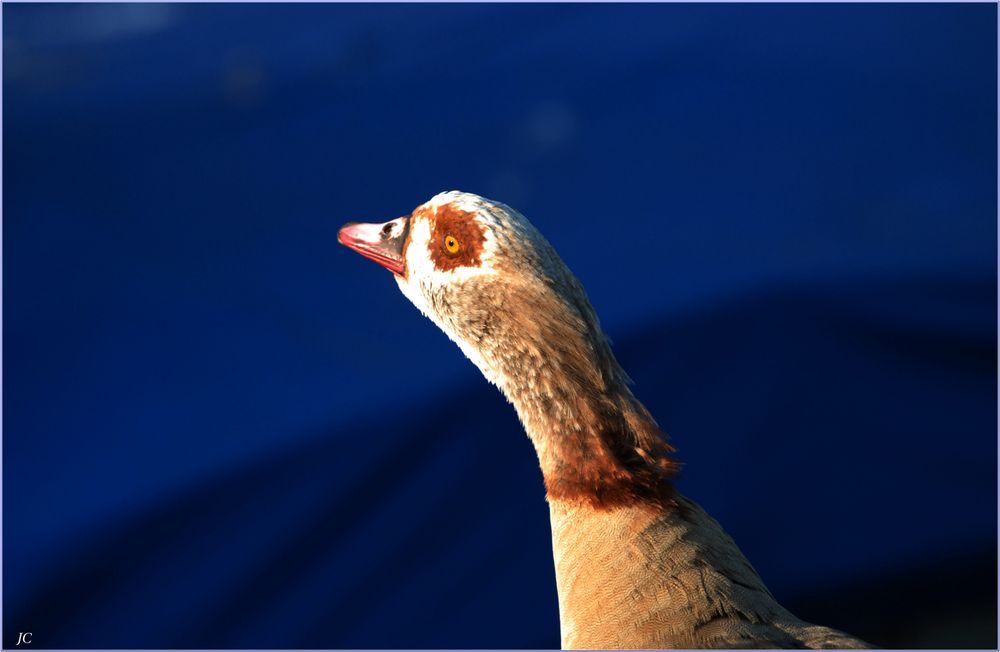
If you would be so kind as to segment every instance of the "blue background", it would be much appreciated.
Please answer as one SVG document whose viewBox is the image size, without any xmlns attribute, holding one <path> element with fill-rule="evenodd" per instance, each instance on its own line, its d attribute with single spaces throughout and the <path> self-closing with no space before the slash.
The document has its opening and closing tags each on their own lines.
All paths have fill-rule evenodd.
<svg viewBox="0 0 1000 652">
<path fill-rule="evenodd" d="M 336 244 L 336 229 L 347 220 L 383 221 L 405 214 L 437 192 L 457 187 L 517 207 L 545 233 L 583 282 L 640 396 L 672 438 L 686 467 L 679 486 L 726 526 L 778 598 L 801 617 L 840 627 L 885 646 L 996 646 L 997 530 L 996 5 L 537 5 L 146 5 L 3 6 L 3 622 L 6 647 L 31 630 L 37 647 L 541 647 L 558 645 L 558 624 L 546 505 L 533 451 L 508 405 L 448 340 L 400 295 L 388 273 Z"/>
</svg>

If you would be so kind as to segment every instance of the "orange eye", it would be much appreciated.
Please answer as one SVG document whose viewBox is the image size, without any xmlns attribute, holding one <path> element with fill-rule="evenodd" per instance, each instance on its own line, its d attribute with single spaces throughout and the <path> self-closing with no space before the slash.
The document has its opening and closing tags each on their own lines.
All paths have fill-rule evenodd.
<svg viewBox="0 0 1000 652">
<path fill-rule="evenodd" d="M 457 253 L 460 249 L 460 245 L 458 241 L 455 237 L 451 235 L 447 235 L 445 239 L 445 247 L 448 252 L 453 254 Z"/>
</svg>

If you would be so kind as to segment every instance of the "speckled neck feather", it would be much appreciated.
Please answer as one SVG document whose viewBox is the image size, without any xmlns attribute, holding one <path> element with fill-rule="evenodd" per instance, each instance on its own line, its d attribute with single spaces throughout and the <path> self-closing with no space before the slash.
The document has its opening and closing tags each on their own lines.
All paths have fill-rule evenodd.
<svg viewBox="0 0 1000 652">
<path fill-rule="evenodd" d="M 679 466 L 669 457 L 672 450 L 650 414 L 629 389 L 627 376 L 614 357 L 588 303 L 570 307 L 550 297 L 537 297 L 533 300 L 522 296 L 519 304 L 536 308 L 513 314 L 518 336 L 500 354 L 504 380 L 500 387 L 516 409 L 539 455 L 549 500 L 582 501 L 598 509 L 645 502 L 665 507 L 674 503 L 674 494 L 670 479 Z"/>
</svg>

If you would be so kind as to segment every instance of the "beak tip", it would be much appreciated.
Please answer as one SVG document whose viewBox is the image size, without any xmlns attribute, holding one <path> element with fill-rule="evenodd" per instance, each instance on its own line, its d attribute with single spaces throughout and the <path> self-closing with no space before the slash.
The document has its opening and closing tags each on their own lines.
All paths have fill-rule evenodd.
<svg viewBox="0 0 1000 652">
<path fill-rule="evenodd" d="M 345 231 L 358 222 L 346 222 L 338 229 L 337 236 L 337 240 L 341 245 L 346 245 L 344 238 Z"/>
</svg>

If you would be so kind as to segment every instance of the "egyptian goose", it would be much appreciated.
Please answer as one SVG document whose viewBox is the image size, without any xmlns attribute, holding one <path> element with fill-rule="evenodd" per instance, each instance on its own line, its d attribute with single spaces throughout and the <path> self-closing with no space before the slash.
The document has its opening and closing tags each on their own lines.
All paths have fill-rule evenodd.
<svg viewBox="0 0 1000 652">
<path fill-rule="evenodd" d="M 513 405 L 536 450 L 545 483 L 549 505 L 563 648 L 866 648 L 870 645 L 836 630 L 803 622 L 779 605 L 730 537 L 697 504 L 678 494 L 670 480 L 679 467 L 655 420 L 629 389 L 629 378 L 616 360 L 583 288 L 544 237 L 517 210 L 476 195 L 454 191 L 437 195 L 408 215 L 380 224 L 348 223 L 339 230 L 338 241 L 390 270 L 403 294 L 447 334 Z"/>
</svg>

